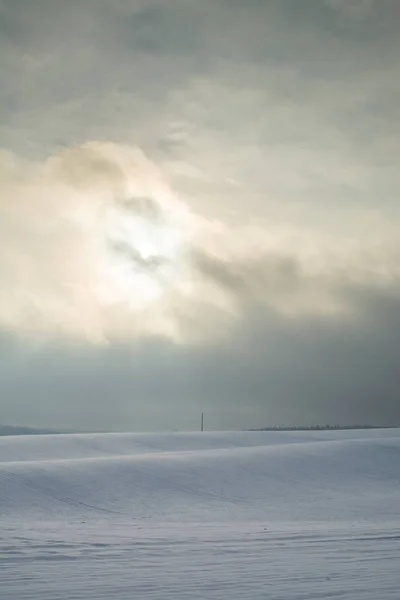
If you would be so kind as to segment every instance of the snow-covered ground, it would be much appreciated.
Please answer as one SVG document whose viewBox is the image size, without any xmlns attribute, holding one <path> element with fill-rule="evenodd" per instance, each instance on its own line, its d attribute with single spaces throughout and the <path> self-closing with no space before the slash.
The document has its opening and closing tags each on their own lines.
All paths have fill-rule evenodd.
<svg viewBox="0 0 400 600">
<path fill-rule="evenodd" d="M 8 437 L 0 438 L 0 598 L 6 600 L 139 599 L 281 600 L 340 599 L 383 600 L 400 598 L 400 430 L 357 431 L 59 435 Z"/>
</svg>

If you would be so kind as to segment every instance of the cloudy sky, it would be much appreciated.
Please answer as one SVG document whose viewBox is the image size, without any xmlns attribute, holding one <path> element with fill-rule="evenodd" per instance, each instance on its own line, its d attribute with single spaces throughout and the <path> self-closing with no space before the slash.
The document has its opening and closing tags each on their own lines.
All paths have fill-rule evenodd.
<svg viewBox="0 0 400 600">
<path fill-rule="evenodd" d="M 1 423 L 83 430 L 164 430 L 197 428 L 203 410 L 207 428 L 247 428 L 277 424 L 354 423 L 400 424 L 400 221 L 399 204 L 400 42 L 398 38 L 399 0 L 68 0 L 0 0 L 0 419 Z"/>
</svg>

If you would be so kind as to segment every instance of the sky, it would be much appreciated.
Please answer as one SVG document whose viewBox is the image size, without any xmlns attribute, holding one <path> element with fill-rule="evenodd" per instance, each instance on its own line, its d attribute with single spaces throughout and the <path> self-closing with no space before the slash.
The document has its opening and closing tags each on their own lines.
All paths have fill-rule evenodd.
<svg viewBox="0 0 400 600">
<path fill-rule="evenodd" d="M 204 411 L 206 429 L 246 429 L 273 425 L 346 424 L 400 425 L 399 365 L 400 315 L 400 230 L 399 193 L 400 53 L 399 0 L 163 0 L 0 0 L 0 423 L 77 430 L 197 430 Z"/>
</svg>

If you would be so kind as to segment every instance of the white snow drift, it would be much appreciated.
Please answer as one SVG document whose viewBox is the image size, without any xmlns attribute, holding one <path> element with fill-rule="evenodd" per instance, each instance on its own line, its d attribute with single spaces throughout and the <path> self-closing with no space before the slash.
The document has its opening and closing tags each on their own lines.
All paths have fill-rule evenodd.
<svg viewBox="0 0 400 600">
<path fill-rule="evenodd" d="M 338 432 L 255 432 L 187 434 L 111 434 L 28 436 L 0 438 L 0 505 L 2 588 L 6 598 L 114 598 L 219 598 L 279 598 L 283 599 L 318 598 L 395 598 L 400 582 L 398 563 L 400 556 L 400 429 Z"/>
</svg>

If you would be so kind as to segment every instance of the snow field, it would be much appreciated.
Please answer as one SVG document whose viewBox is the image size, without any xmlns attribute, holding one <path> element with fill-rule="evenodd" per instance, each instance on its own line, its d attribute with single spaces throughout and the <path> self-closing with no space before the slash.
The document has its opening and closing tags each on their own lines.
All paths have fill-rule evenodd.
<svg viewBox="0 0 400 600">
<path fill-rule="evenodd" d="M 97 434 L 0 437 L 0 598 L 45 600 L 150 598 L 167 600 L 189 598 L 231 600 L 238 598 L 295 600 L 315 598 L 382 600 L 400 598 L 400 429 L 355 431 L 134 434 Z"/>
</svg>

